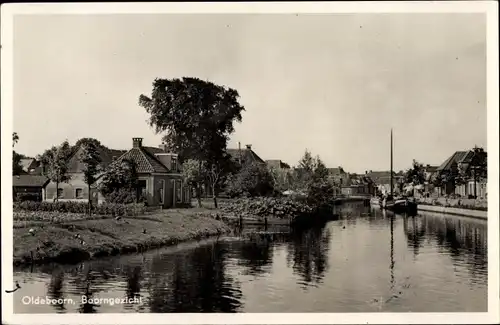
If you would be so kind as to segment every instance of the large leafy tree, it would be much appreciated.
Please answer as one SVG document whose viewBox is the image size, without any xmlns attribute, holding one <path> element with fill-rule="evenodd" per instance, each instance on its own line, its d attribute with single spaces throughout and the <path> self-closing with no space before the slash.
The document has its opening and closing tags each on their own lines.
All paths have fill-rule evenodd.
<svg viewBox="0 0 500 325">
<path fill-rule="evenodd" d="M 98 144 L 94 142 L 88 142 L 83 144 L 80 159 L 84 166 L 83 169 L 84 180 L 88 187 L 88 193 L 89 215 L 92 209 L 91 190 L 91 186 L 96 182 L 98 173 L 100 172 L 100 166 L 101 160 L 98 148 Z"/>
<path fill-rule="evenodd" d="M 181 163 L 188 159 L 194 159 L 205 164 L 207 171 L 217 171 L 217 175 L 228 172 L 221 168 L 227 166 L 226 160 L 227 158 L 226 151 L 229 135 L 234 132 L 234 121 L 240 122 L 242 118 L 241 114 L 244 108 L 238 101 L 239 95 L 236 90 L 196 78 L 188 77 L 170 79 L 154 79 L 151 97 L 140 95 L 139 104 L 150 114 L 149 123 L 157 133 L 164 133 L 163 140 L 171 151 L 178 153 Z M 216 182 L 212 187 L 218 186 L 223 177 L 210 177 L 212 182 Z"/>
<path fill-rule="evenodd" d="M 425 170 L 423 165 L 417 161 L 413 159 L 412 167 L 407 170 L 403 175 L 404 183 L 407 184 L 415 186 L 417 185 L 421 185 L 425 183 Z"/>
<path fill-rule="evenodd" d="M 304 190 L 308 185 L 313 176 L 315 168 L 315 160 L 310 151 L 306 149 L 295 170 L 296 180 L 296 185 L 297 189 Z"/>
<path fill-rule="evenodd" d="M 69 160 L 71 156 L 72 152 L 71 147 L 68 142 L 69 141 L 64 141 L 61 145 L 52 147 L 44 152 L 38 159 L 46 166 L 48 170 L 47 175 L 56 185 L 56 192 L 55 201 L 58 201 L 59 183 L 70 181 L 71 177 L 68 173 L 69 167 Z"/>
<path fill-rule="evenodd" d="M 328 177 L 328 169 L 319 156 L 315 156 L 317 157 L 314 160 L 314 164 L 313 179 L 319 181 L 319 180 L 324 181 L 326 181 Z"/>
</svg>

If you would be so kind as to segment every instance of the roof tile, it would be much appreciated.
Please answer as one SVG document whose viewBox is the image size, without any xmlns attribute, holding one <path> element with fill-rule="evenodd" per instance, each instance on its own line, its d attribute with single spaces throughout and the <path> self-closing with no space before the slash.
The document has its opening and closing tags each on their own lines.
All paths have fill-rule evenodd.
<svg viewBox="0 0 500 325">
<path fill-rule="evenodd" d="M 50 181 L 46 176 L 28 175 L 19 175 L 17 176 L 13 176 L 13 186 L 16 187 L 43 187 L 47 185 Z"/>
</svg>

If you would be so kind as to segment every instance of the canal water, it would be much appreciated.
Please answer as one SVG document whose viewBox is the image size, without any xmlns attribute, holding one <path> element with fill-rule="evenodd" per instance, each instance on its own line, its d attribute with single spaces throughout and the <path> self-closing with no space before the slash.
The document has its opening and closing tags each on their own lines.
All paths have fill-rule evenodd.
<svg viewBox="0 0 500 325">
<path fill-rule="evenodd" d="M 323 226 L 290 234 L 287 228 L 266 229 L 274 235 L 256 235 L 250 238 L 246 234 L 260 229 L 243 228 L 242 234 L 133 255 L 93 261 L 71 266 L 51 265 L 25 269 L 15 269 L 14 277 L 22 287 L 14 293 L 14 313 L 108 313 L 137 312 L 161 313 L 176 312 L 487 312 L 487 221 L 436 214 L 421 213 L 415 217 L 397 215 L 352 203 L 337 208 L 340 218 Z"/>
</svg>

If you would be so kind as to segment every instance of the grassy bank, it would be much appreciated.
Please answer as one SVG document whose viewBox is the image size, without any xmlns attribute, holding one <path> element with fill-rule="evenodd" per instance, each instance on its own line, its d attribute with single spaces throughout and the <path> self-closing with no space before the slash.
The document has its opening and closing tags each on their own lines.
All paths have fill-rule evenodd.
<svg viewBox="0 0 500 325">
<path fill-rule="evenodd" d="M 14 265 L 51 262 L 70 263 L 92 258 L 136 252 L 186 241 L 195 240 L 228 232 L 230 228 L 221 221 L 211 217 L 208 209 L 192 208 L 194 209 L 171 209 L 138 216 L 123 216 L 118 220 L 111 216 L 95 215 L 91 216 L 76 213 L 42 212 L 14 211 L 14 227 L 13 231 L 14 257 Z"/>
</svg>

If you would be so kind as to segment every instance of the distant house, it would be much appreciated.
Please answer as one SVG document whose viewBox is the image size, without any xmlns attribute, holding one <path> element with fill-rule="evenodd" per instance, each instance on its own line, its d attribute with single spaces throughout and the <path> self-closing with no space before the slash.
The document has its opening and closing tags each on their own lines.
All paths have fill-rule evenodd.
<svg viewBox="0 0 500 325">
<path fill-rule="evenodd" d="M 328 172 L 328 178 L 335 184 L 339 186 L 341 186 L 347 184 L 348 180 L 348 173 L 345 172 L 343 168 L 339 166 L 340 167 L 334 168 L 327 168 Z"/>
<path fill-rule="evenodd" d="M 46 194 L 46 187 L 50 180 L 44 176 L 30 175 L 21 175 L 13 176 L 13 198 L 15 201 L 21 199 L 27 199 L 37 201 L 41 201 L 45 198 Z"/>
<path fill-rule="evenodd" d="M 24 173 L 29 174 L 34 174 L 36 171 L 37 167 L 39 167 L 39 162 L 34 158 L 23 158 L 20 160 L 20 164 L 22 169 Z"/>
<path fill-rule="evenodd" d="M 458 173 L 459 170 L 464 171 L 468 171 L 476 167 L 478 157 L 476 157 L 475 157 L 473 149 L 466 151 L 457 151 L 454 153 L 447 159 L 436 169 L 436 173 Z M 444 195 L 455 194 L 465 196 L 474 195 L 474 186 L 476 186 L 476 193 L 478 197 L 486 197 L 487 193 L 487 182 L 484 176 L 480 178 L 475 183 L 473 178 L 466 180 L 466 184 L 457 185 L 450 181 L 435 189 L 435 192 L 439 195 L 446 194 Z M 482 157 L 478 158 L 486 162 L 487 156 L 486 152 L 482 152 Z"/>
<path fill-rule="evenodd" d="M 160 206 L 165 208 L 179 206 L 191 201 L 190 188 L 184 184 L 176 154 L 166 152 L 166 148 L 163 144 L 158 147 L 147 147 L 142 145 L 142 138 L 133 138 L 132 148 L 128 151 L 100 148 L 99 152 L 101 159 L 101 168 L 104 172 L 113 164 L 120 164 L 127 160 L 134 162 L 136 166 L 139 180 L 139 191 L 146 197 L 148 205 L 153 206 Z M 83 165 L 80 158 L 83 148 L 77 148 L 71 158 L 69 163 L 71 180 L 66 183 L 60 183 L 58 196 L 60 200 L 77 200 L 86 201 L 88 197 L 88 187 L 83 178 Z M 47 187 L 47 200 L 53 200 L 56 195 L 55 185 L 52 181 Z M 91 190 L 91 195 L 92 199 L 100 202 L 106 200 L 98 191 L 96 185 Z M 96 183 L 97 186 L 101 180 L 100 178 Z"/>
<path fill-rule="evenodd" d="M 346 196 L 370 196 L 375 194 L 375 184 L 371 178 L 365 174 L 366 175 L 349 174 L 347 181 L 344 185 L 341 186 L 341 193 Z"/>
<path fill-rule="evenodd" d="M 56 188 L 55 182 L 50 182 L 46 188 L 46 196 L 43 200 L 53 201 L 57 196 L 59 201 L 88 201 L 88 186 L 84 181 L 84 177 L 83 173 L 84 165 L 81 160 L 81 155 L 83 151 L 83 145 L 74 149 L 68 164 L 68 174 L 71 179 L 67 182 L 60 182 Z M 101 171 L 105 171 L 110 164 L 117 158 L 126 152 L 123 150 L 117 150 L 101 147 L 97 148 L 101 162 L 99 167 Z M 95 201 L 102 201 L 103 197 L 98 194 L 98 191 L 90 189 L 95 192 L 95 194 L 91 193 Z"/>
<path fill-rule="evenodd" d="M 246 148 L 242 148 L 232 149 L 234 148 L 227 149 L 228 154 L 230 155 L 232 159 L 238 166 L 242 167 L 252 163 L 263 164 L 267 163 L 252 150 L 252 145 L 247 143 Z"/>
<path fill-rule="evenodd" d="M 391 189 L 391 171 L 374 171 L 370 170 L 365 172 L 365 175 L 371 179 L 375 186 L 385 192 L 389 193 Z M 398 173 L 393 172 L 392 176 L 392 182 L 393 194 L 397 194 L 401 192 L 403 180 L 404 176 Z"/>
</svg>

